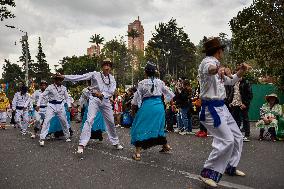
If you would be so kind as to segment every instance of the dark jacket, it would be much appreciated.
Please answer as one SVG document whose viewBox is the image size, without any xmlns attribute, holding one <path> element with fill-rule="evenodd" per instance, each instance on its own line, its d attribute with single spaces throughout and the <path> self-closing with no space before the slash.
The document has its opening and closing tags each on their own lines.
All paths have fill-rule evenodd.
<svg viewBox="0 0 284 189">
<path fill-rule="evenodd" d="M 253 97 L 253 95 L 251 85 L 249 81 L 244 78 L 240 81 L 239 89 L 242 102 L 245 106 L 249 107 L 251 101 Z M 226 90 L 227 99 L 226 97 L 225 102 L 227 106 L 233 101 L 234 93 L 234 87 L 233 85 L 231 86 L 225 86 Z"/>
<path fill-rule="evenodd" d="M 176 105 L 181 108 L 183 108 L 190 107 L 192 103 L 191 100 L 191 94 L 186 90 L 184 89 L 180 92 L 182 93 L 177 94 L 176 92 L 176 96 L 174 98 L 175 102 L 176 100 Z"/>
</svg>

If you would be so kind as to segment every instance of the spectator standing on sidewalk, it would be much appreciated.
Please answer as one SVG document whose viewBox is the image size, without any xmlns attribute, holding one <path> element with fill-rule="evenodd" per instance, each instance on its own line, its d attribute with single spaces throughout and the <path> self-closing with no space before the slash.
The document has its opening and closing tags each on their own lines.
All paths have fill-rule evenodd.
<svg viewBox="0 0 284 189">
<path fill-rule="evenodd" d="M 179 124 L 181 124 L 182 126 L 180 127 L 185 129 L 179 133 L 182 135 L 189 134 L 193 134 L 192 131 L 191 111 L 192 107 L 191 96 L 191 90 L 190 83 L 188 80 L 184 80 L 183 83 L 183 87 L 181 90 L 181 92 L 177 95 L 176 100 L 177 98 L 177 104 L 179 107 L 180 113 L 178 118 L 179 120 Z"/>
<path fill-rule="evenodd" d="M 233 86 L 227 86 L 231 88 L 226 92 L 230 92 L 227 95 L 227 102 L 229 106 L 229 109 L 238 126 L 241 130 L 241 131 L 245 133 L 245 135 L 243 139 L 244 142 L 248 142 L 251 140 L 247 139 L 250 137 L 250 127 L 248 114 L 249 110 L 250 103 L 253 97 L 253 95 L 251 85 L 249 81 L 244 77 L 243 77 Z M 236 73 L 239 69 L 239 66 L 236 70 Z M 241 128 L 242 123 L 243 124 L 243 128 L 241 129 Z"/>
</svg>

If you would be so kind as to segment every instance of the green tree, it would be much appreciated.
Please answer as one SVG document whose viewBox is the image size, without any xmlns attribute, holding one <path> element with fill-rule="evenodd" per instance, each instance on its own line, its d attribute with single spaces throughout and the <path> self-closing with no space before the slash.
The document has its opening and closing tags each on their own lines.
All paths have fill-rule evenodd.
<svg viewBox="0 0 284 189">
<path fill-rule="evenodd" d="M 79 75 L 94 71 L 99 71 L 99 69 L 97 66 L 98 62 L 99 62 L 102 60 L 98 57 L 92 57 L 85 55 L 83 56 L 79 56 L 65 57 L 61 60 L 58 63 L 62 65 L 62 69 L 58 69 L 57 71 L 63 74 L 70 75 L 74 75 L 79 74 Z M 85 82 L 83 81 L 79 82 L 78 81 L 75 85 L 68 82 L 67 84 L 68 90 L 69 88 L 71 92 L 76 99 L 78 99 L 77 98 L 76 94 L 75 97 L 74 95 L 78 89 L 82 89 L 85 85 Z"/>
<path fill-rule="evenodd" d="M 16 16 L 12 13 L 11 12 L 8 8 L 9 7 L 15 7 L 16 5 L 14 1 L 15 0 L 1 0 L 0 3 L 1 7 L 0 5 L 0 20 L 3 21 L 4 19 L 13 18 Z"/>
<path fill-rule="evenodd" d="M 94 71 L 99 70 L 99 68 L 97 68 L 96 64 L 99 60 L 99 58 L 95 57 L 90 57 L 86 55 L 82 56 L 79 56 L 65 57 L 61 60 L 58 63 L 62 65 L 62 69 L 65 75 L 66 74 L 83 74 Z"/>
<path fill-rule="evenodd" d="M 222 60 L 222 63 L 232 68 L 234 67 L 233 63 L 231 54 L 232 52 L 232 48 L 231 39 L 228 39 L 228 35 L 225 33 L 219 33 L 219 37 L 222 45 L 223 43 L 226 46 L 224 50 L 224 56 Z"/>
<path fill-rule="evenodd" d="M 103 43 L 104 39 L 104 37 L 101 37 L 100 34 L 94 34 L 96 35 L 92 35 L 89 42 L 92 43 L 96 44 L 98 46 Z"/>
<path fill-rule="evenodd" d="M 41 81 L 39 80 L 44 80 L 49 81 L 50 79 L 51 74 L 49 66 L 47 63 L 46 58 L 45 52 L 44 54 L 42 47 L 41 39 L 39 36 L 38 47 L 38 52 L 36 56 L 37 61 L 34 65 L 35 67 L 36 79 L 36 83 L 38 83 Z"/>
<path fill-rule="evenodd" d="M 175 78 L 182 77 L 182 76 L 191 77 L 189 74 L 191 70 L 195 68 L 195 52 L 196 50 L 194 44 L 190 40 L 187 33 L 185 33 L 182 27 L 178 27 L 176 20 L 172 18 L 168 23 L 159 23 L 159 25 L 155 27 L 155 31 L 152 35 L 152 37 L 149 41 L 146 50 L 146 56 L 147 60 L 150 60 L 157 63 L 159 70 L 161 78 L 163 78 L 166 74 L 170 74 L 175 76 Z"/>
<path fill-rule="evenodd" d="M 4 61 L 5 63 L 3 67 L 2 79 L 4 83 L 8 83 L 9 84 L 8 93 L 8 98 L 11 100 L 15 92 L 16 87 L 18 82 L 20 82 L 24 81 L 24 73 L 19 65 L 12 63 L 9 60 L 5 59 Z"/>
<path fill-rule="evenodd" d="M 263 75 L 268 75 L 278 77 L 278 85 L 284 87 L 284 46 L 283 48 L 284 40 L 284 7 L 283 0 L 254 0 L 252 4 L 248 7 L 239 12 L 237 16 L 230 20 L 230 25 L 233 35 L 232 41 L 233 55 L 235 61 L 238 62 L 253 60 L 257 61 L 257 67 L 254 69 L 261 69 Z"/>
<path fill-rule="evenodd" d="M 115 38 L 105 43 L 104 48 L 103 46 L 102 52 L 103 56 L 109 58 L 113 61 L 113 69 L 114 77 L 116 78 L 118 87 L 119 86 L 125 86 L 123 85 L 128 84 L 130 76 L 131 78 L 130 71 L 130 67 L 131 67 L 130 63 L 130 59 L 129 52 L 128 52 L 126 44 L 123 37 L 121 36 L 118 40 L 115 36 Z"/>
<path fill-rule="evenodd" d="M 132 47 L 131 47 L 133 51 L 135 48 L 134 42 L 136 37 L 137 39 L 140 35 L 138 31 L 136 29 L 132 28 L 128 31 L 127 32 L 127 36 L 131 38 L 132 40 Z"/>
<path fill-rule="evenodd" d="M 92 43 L 96 44 L 96 46 L 98 49 L 103 42 L 104 40 L 104 38 L 99 35 L 101 34 L 95 34 L 94 36 L 92 35 L 89 42 Z"/>
</svg>

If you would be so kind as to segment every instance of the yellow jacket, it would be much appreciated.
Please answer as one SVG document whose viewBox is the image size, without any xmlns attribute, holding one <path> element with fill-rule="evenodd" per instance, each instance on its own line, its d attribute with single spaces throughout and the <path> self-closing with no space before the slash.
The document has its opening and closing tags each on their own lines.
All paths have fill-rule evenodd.
<svg viewBox="0 0 284 189">
<path fill-rule="evenodd" d="M 4 93 L 0 93 L 0 110 L 2 111 L 6 111 L 6 110 L 9 106 L 10 105 L 9 100 L 6 96 L 6 94 Z"/>
</svg>

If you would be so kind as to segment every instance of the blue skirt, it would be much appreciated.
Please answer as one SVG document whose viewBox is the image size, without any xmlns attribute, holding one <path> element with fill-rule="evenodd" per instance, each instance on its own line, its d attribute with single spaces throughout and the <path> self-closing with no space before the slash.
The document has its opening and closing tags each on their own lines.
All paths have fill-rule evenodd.
<svg viewBox="0 0 284 189">
<path fill-rule="evenodd" d="M 58 133 L 58 135 L 62 135 L 63 133 L 62 127 L 59 119 L 57 115 L 55 115 L 51 120 L 50 122 L 49 133 Z M 68 105 L 66 104 L 64 104 L 65 109 L 66 113 L 66 117 L 69 124 L 71 127 L 70 112 L 68 110 Z M 70 127 L 69 130 L 71 130 Z"/>
<path fill-rule="evenodd" d="M 166 135 L 164 130 L 165 128 L 165 112 L 163 103 L 161 97 L 151 97 L 149 98 L 143 99 L 143 102 L 134 119 L 131 129 L 131 144 L 132 144 L 137 147 L 141 147 L 144 149 L 150 148 L 150 147 L 158 145 L 162 145 L 167 144 Z"/>
<path fill-rule="evenodd" d="M 96 139 L 103 140 L 102 134 L 105 130 L 105 124 L 103 116 L 101 112 L 99 111 L 98 111 L 93 123 L 91 131 L 91 139 Z M 88 104 L 85 108 L 84 114 L 81 127 L 81 131 L 82 131 L 84 124 L 87 118 L 88 110 Z"/>
</svg>

